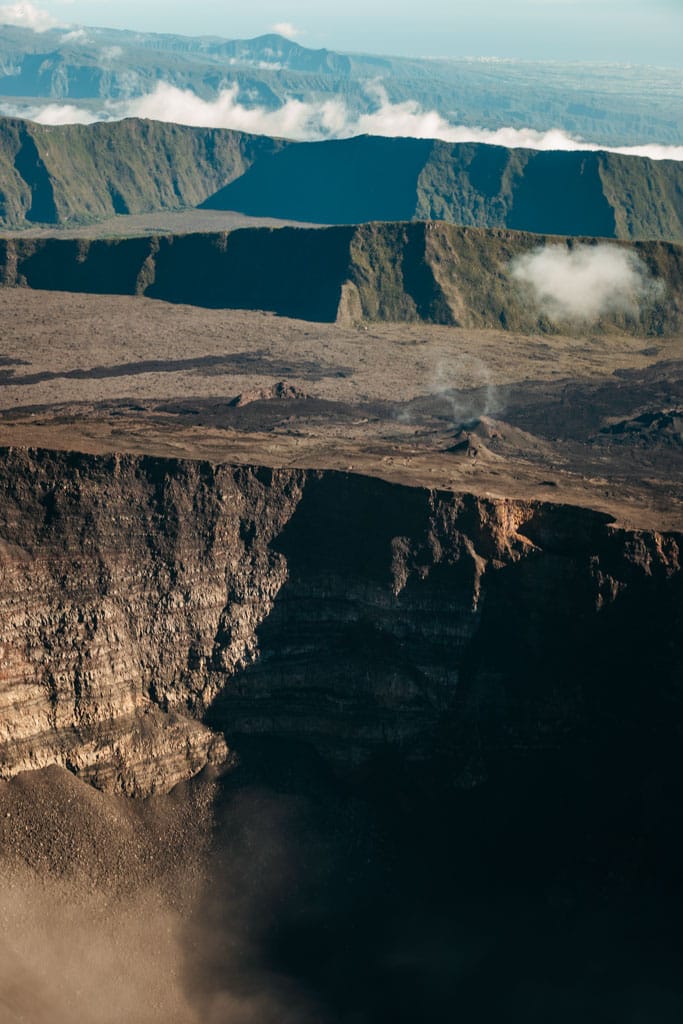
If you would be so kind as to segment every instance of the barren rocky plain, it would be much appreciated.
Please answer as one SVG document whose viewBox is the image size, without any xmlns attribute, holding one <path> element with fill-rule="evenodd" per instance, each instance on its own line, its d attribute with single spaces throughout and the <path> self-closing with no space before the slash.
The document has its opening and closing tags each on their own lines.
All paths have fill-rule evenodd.
<svg viewBox="0 0 683 1024">
<path fill-rule="evenodd" d="M 1 353 L 0 443 L 101 453 L 117 451 L 257 465 L 352 471 L 406 484 L 579 505 L 609 513 L 619 524 L 661 530 L 683 526 L 683 336 L 636 337 L 614 331 L 597 335 L 587 328 L 570 336 L 453 328 L 424 323 L 317 324 L 254 311 L 209 310 L 134 297 L 81 295 L 8 288 L 0 292 Z"/>
<path fill-rule="evenodd" d="M 136 296 L 0 289 L 0 1018 L 4 1023 L 367 1024 L 409 1021 L 671 1024 L 681 1019 L 681 692 L 683 476 L 683 335 L 580 325 L 566 334 L 343 318 L 338 324 L 296 320 L 256 310 L 207 309 Z M 231 230 L 244 220 L 208 213 L 182 215 L 191 230 Z M 176 214 L 141 217 L 139 234 L 179 227 Z M 119 235 L 116 222 L 83 234 Z"/>
</svg>

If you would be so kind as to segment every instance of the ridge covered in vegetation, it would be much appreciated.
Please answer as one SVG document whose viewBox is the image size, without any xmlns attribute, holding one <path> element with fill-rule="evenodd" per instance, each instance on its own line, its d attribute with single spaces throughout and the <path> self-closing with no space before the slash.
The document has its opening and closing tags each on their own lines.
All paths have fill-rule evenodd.
<svg viewBox="0 0 683 1024">
<path fill-rule="evenodd" d="M 438 219 L 466 226 L 504 228 L 548 234 L 645 239 L 683 240 L 683 163 L 600 152 L 541 152 L 478 144 L 450 144 L 438 141 L 364 136 L 331 142 L 297 143 L 221 129 L 193 128 L 136 119 L 52 128 L 16 119 L 1 119 L 0 124 L 0 224 L 12 229 L 37 224 L 65 226 L 102 221 L 116 215 L 194 208 L 229 210 L 256 216 L 325 224 Z"/>
<path fill-rule="evenodd" d="M 526 332 L 555 331 L 558 325 L 510 271 L 514 260 L 548 243 L 555 246 L 563 240 L 525 233 L 461 227 L 435 222 L 379 223 L 321 229 L 283 228 L 244 229 L 226 233 L 90 240 L 44 238 L 0 240 L 0 278 L 6 286 L 89 293 L 142 295 L 163 300 L 215 308 L 258 309 L 312 321 L 425 321 L 469 327 L 494 327 Z M 634 296 L 625 295 L 621 308 L 608 311 L 590 330 L 614 327 L 639 335 L 668 334 L 680 328 L 683 310 L 683 246 L 662 242 L 611 243 L 617 249 L 639 256 L 639 264 L 654 284 L 650 300 L 641 287 Z M 567 237 L 564 246 L 572 250 L 576 241 Z"/>
<path fill-rule="evenodd" d="M 297 144 L 268 155 L 202 205 L 206 208 L 235 210 L 243 213 L 318 223 L 356 223 L 371 220 L 439 219 L 463 225 L 510 228 L 541 233 L 643 239 L 648 238 L 683 239 L 683 163 L 602 152 L 543 152 L 473 143 L 453 144 L 437 141 L 363 136 L 348 140 Z"/>
<path fill-rule="evenodd" d="M 202 129 L 130 118 L 117 122 L 100 122 L 90 125 L 45 126 L 13 118 L 1 118 L 0 123 L 0 223 L 12 228 L 36 224 L 66 225 L 101 221 L 117 214 L 131 214 L 194 207 L 220 187 L 240 175 L 260 156 L 276 152 L 285 143 L 265 137 L 218 129 Z"/>
</svg>

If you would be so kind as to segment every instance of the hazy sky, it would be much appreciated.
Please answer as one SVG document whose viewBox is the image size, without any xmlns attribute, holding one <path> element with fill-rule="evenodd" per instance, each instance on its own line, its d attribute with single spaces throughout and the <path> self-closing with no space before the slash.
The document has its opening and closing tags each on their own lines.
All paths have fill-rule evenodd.
<svg viewBox="0 0 683 1024">
<path fill-rule="evenodd" d="M 250 4 L 233 0 L 200 0 L 181 4 L 158 0 L 86 0 L 35 0 L 35 4 L 63 22 L 190 34 L 214 34 L 232 38 L 253 36 L 269 30 L 275 23 L 291 27 L 302 44 L 313 47 L 415 55 L 484 55 L 558 59 L 582 59 L 683 65 L 683 0 L 468 0 L 349 0 L 324 6 L 319 0 L 254 0 Z"/>
</svg>

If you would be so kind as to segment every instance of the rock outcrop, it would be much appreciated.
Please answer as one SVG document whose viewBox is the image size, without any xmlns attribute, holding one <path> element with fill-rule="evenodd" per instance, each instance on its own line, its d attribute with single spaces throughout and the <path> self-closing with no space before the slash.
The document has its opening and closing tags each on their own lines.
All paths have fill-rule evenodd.
<svg viewBox="0 0 683 1024">
<path fill-rule="evenodd" d="M 683 607 L 680 557 L 683 537 L 614 529 L 605 515 L 575 508 L 408 488 L 350 474 L 264 469 L 121 455 L 97 456 L 41 450 L 3 449 L 0 460 L 0 775 L 59 764 L 105 789 L 137 795 L 169 789 L 207 764 L 228 762 L 235 738 L 245 734 L 282 737 L 309 744 L 344 769 L 364 762 L 388 746 L 418 760 L 445 741 L 461 753 L 463 780 L 478 769 L 483 750 L 551 745 L 585 719 L 586 708 L 612 696 L 617 680 L 604 678 L 604 651 L 620 666 L 636 633 L 623 624 L 640 622 L 645 645 L 653 622 L 679 621 Z M 647 654 L 657 671 L 657 701 L 676 690 L 676 632 L 668 646 Z M 636 659 L 627 657 L 618 682 L 623 707 L 649 688 Z"/>
</svg>

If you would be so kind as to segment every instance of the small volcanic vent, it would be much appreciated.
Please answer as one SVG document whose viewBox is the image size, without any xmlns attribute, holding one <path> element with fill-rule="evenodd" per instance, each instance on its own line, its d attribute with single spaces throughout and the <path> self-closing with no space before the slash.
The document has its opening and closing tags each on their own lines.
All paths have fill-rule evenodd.
<svg viewBox="0 0 683 1024">
<path fill-rule="evenodd" d="M 540 456 L 549 460 L 548 444 L 540 438 L 502 420 L 483 416 L 461 423 L 452 437 L 450 445 L 445 449 L 449 454 L 466 455 L 473 459 L 501 460 L 513 458 L 534 459 Z"/>
<path fill-rule="evenodd" d="M 449 453 L 469 456 L 471 458 L 476 458 L 482 455 L 492 455 L 490 448 L 491 443 L 504 442 L 505 436 L 503 431 L 504 425 L 486 416 L 482 416 L 463 423 L 459 426 L 453 438 L 453 443 L 445 450 Z"/>
</svg>

